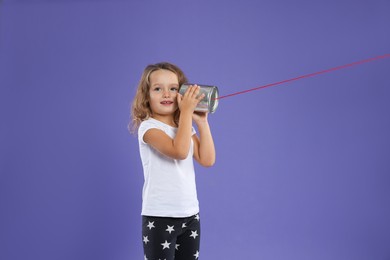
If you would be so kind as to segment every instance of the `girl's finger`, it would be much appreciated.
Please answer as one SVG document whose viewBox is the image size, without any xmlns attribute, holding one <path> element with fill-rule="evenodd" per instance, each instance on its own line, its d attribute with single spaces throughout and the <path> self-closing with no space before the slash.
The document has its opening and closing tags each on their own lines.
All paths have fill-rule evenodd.
<svg viewBox="0 0 390 260">
<path fill-rule="evenodd" d="M 193 85 L 190 85 L 186 91 L 184 95 L 187 96 L 192 96 L 193 89 Z"/>
<path fill-rule="evenodd" d="M 177 95 L 177 99 L 178 105 L 180 105 L 183 97 L 179 92 Z"/>
<path fill-rule="evenodd" d="M 203 99 L 205 96 L 205 95 L 203 92 L 200 96 L 199 94 L 199 98 L 198 96 L 197 98 L 199 101 Z"/>
<path fill-rule="evenodd" d="M 198 96 L 200 91 L 200 87 L 196 85 L 195 85 L 193 89 L 192 95 L 194 98 L 198 98 L 196 97 Z"/>
</svg>

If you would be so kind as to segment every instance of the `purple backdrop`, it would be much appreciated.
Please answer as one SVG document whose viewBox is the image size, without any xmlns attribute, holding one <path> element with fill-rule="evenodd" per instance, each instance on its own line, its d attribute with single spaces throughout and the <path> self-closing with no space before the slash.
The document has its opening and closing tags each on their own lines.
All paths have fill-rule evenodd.
<svg viewBox="0 0 390 260">
<path fill-rule="evenodd" d="M 386 0 L 283 1 L 279 0 L 255 1 L 140 1 L 72 1 L 4 0 L 0 2 L 1 34 L 0 72 L 1 77 L 0 252 L 1 260 L 86 260 L 130 260 L 143 259 L 140 225 L 141 192 L 143 179 L 136 138 L 127 132 L 130 104 L 143 68 L 150 63 L 169 61 L 181 66 L 192 82 L 218 85 L 222 95 L 376 56 L 390 53 L 390 2 Z M 390 260 L 390 116 L 390 59 L 384 59 L 354 67 L 221 100 L 219 107 L 210 119 L 217 149 L 217 164 L 211 168 L 196 167 L 202 222 L 201 259 L 334 260 Z"/>
</svg>

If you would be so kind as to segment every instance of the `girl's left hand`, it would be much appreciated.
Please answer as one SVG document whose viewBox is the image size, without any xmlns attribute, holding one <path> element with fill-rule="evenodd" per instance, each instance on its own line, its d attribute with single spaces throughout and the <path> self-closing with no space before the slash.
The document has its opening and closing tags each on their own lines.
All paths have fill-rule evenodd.
<svg viewBox="0 0 390 260">
<path fill-rule="evenodd" d="M 196 124 L 198 124 L 202 123 L 207 122 L 208 114 L 208 112 L 194 112 L 192 116 L 192 117 Z"/>
</svg>

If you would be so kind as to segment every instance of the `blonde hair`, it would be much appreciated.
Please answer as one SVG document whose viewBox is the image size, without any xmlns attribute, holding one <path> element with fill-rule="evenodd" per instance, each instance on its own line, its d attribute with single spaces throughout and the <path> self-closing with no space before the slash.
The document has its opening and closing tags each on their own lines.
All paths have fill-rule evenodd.
<svg viewBox="0 0 390 260">
<path fill-rule="evenodd" d="M 187 78 L 181 69 L 175 65 L 167 62 L 160 62 L 162 63 L 152 64 L 147 66 L 144 70 L 138 85 L 136 94 L 133 101 L 131 108 L 131 121 L 128 127 L 131 133 L 134 133 L 141 123 L 143 121 L 151 117 L 152 113 L 149 102 L 150 77 L 151 73 L 157 70 L 168 70 L 176 74 L 178 79 L 179 87 L 183 84 L 188 82 Z M 178 124 L 180 114 L 180 110 L 176 109 L 174 116 L 174 121 L 177 126 Z"/>
</svg>

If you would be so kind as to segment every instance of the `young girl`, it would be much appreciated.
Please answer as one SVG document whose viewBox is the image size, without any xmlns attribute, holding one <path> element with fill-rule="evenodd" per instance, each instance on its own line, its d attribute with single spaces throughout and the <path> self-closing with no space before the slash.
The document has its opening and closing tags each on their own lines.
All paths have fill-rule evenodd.
<svg viewBox="0 0 390 260">
<path fill-rule="evenodd" d="M 200 232 L 200 225 L 199 208 L 196 189 L 193 157 L 200 165 L 208 167 L 215 163 L 215 150 L 213 140 L 208 122 L 208 114 L 194 112 L 195 107 L 204 96 L 199 94 L 199 86 L 195 85 L 189 87 L 183 96 L 178 93 L 181 84 L 186 83 L 187 79 L 181 69 L 171 63 L 159 63 L 146 67 L 141 78 L 132 107 L 132 114 L 133 126 L 138 129 L 139 148 L 143 167 L 144 177 L 142 212 L 142 237 L 145 259 L 152 260 L 164 259 L 169 260 L 186 260 L 199 258 Z M 199 138 L 192 125 L 193 120 L 197 126 L 199 133 Z"/>
</svg>

